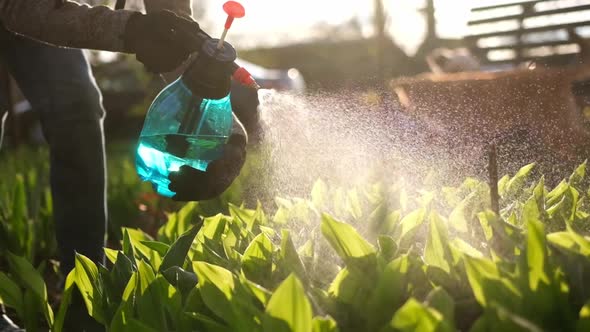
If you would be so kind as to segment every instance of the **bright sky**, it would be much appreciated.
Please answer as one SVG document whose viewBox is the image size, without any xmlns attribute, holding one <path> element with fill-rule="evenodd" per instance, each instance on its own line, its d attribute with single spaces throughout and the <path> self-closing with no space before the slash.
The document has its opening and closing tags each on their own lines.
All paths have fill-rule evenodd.
<svg viewBox="0 0 590 332">
<path fill-rule="evenodd" d="M 368 36 L 372 34 L 373 28 L 371 22 L 374 10 L 374 0 L 241 0 L 246 10 L 246 17 L 237 21 L 234 26 L 229 38 L 237 47 L 244 48 L 259 46 L 268 46 L 288 43 L 308 39 L 313 36 L 313 29 L 316 24 L 325 23 L 336 25 L 348 21 L 352 18 L 357 18 L 362 25 L 363 33 Z M 420 44 L 425 32 L 425 23 L 423 17 L 418 10 L 422 5 L 424 1 L 418 0 L 383 0 L 388 16 L 388 30 L 390 34 L 407 52 L 412 53 Z M 461 37 L 465 32 L 469 12 L 470 0 L 436 0 L 439 35 L 446 37 Z M 225 15 L 221 9 L 223 4 L 226 0 L 208 0 L 207 15 L 202 25 L 209 31 L 215 35 L 217 30 L 221 30 Z"/>
</svg>

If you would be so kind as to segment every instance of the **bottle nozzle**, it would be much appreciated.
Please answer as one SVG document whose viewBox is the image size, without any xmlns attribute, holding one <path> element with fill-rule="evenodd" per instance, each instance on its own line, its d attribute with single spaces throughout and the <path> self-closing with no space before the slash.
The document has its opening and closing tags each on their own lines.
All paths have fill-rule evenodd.
<svg viewBox="0 0 590 332">
<path fill-rule="evenodd" d="M 235 70 L 232 76 L 236 81 L 243 85 L 257 90 L 261 89 L 260 85 L 258 84 L 252 76 L 246 69 L 235 64 Z"/>
</svg>

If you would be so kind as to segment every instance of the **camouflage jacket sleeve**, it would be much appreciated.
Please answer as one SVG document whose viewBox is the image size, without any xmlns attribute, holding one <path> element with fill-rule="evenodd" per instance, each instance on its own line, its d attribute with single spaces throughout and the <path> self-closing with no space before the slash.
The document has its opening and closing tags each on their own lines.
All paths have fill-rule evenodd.
<svg viewBox="0 0 590 332">
<path fill-rule="evenodd" d="M 147 12 L 154 12 L 160 10 L 169 10 L 175 13 L 180 16 L 190 18 L 192 15 L 191 0 L 144 0 L 145 7 Z"/>
<path fill-rule="evenodd" d="M 0 22 L 8 30 L 40 41 L 59 46 L 77 48 L 94 49 L 119 52 L 124 51 L 122 36 L 126 22 L 133 11 L 121 10 L 115 11 L 105 6 L 98 6 L 92 7 L 69 1 L 65 1 L 60 5 L 55 5 L 62 1 L 53 0 L 0 0 Z"/>
</svg>

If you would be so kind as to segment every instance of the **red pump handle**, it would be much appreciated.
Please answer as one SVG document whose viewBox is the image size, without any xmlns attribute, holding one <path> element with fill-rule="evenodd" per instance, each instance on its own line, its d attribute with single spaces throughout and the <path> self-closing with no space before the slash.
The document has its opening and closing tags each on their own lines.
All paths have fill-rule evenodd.
<svg viewBox="0 0 590 332">
<path fill-rule="evenodd" d="M 229 30 L 235 18 L 241 18 L 245 16 L 245 10 L 243 6 L 239 3 L 235 1 L 227 1 L 223 6 L 224 11 L 227 13 L 228 17 L 225 24 L 225 29 Z"/>
</svg>

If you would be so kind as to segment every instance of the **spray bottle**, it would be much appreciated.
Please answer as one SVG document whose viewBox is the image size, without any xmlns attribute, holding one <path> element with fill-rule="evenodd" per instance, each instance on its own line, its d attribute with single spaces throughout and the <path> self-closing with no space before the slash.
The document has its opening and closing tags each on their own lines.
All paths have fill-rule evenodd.
<svg viewBox="0 0 590 332">
<path fill-rule="evenodd" d="M 260 88 L 247 71 L 235 64 L 236 50 L 224 40 L 234 19 L 245 16 L 244 8 L 234 0 L 224 4 L 224 9 L 228 15 L 223 35 L 220 39 L 212 39 L 206 33 L 201 50 L 185 71 L 182 76 L 162 90 L 152 103 L 147 113 L 136 154 L 136 167 L 138 174 L 143 181 L 150 181 L 160 195 L 171 197 L 175 194 L 168 189 L 170 173 L 178 171 L 182 165 L 186 165 L 205 172 L 207 165 L 221 156 L 223 146 L 227 141 L 232 129 L 233 121 L 233 113 L 230 101 L 230 86 L 232 77 L 239 82 L 253 88 Z"/>
</svg>

